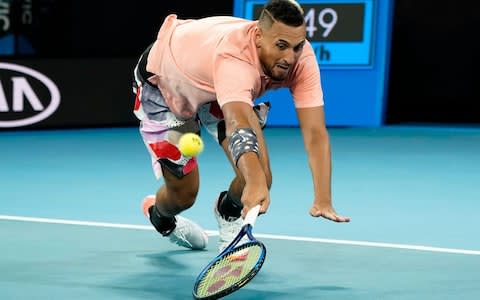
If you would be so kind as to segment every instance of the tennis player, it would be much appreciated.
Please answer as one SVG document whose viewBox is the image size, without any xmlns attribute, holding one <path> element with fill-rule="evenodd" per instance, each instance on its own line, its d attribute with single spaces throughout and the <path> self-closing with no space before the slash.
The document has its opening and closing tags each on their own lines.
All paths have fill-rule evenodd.
<svg viewBox="0 0 480 300">
<path fill-rule="evenodd" d="M 166 17 L 153 44 L 142 54 L 134 71 L 134 92 L 136 96 L 134 111 L 140 122 L 140 131 L 146 146 L 151 155 L 154 171 L 158 179 L 163 176 L 164 183 L 154 195 L 147 196 L 143 202 L 143 211 L 159 233 L 179 245 L 193 249 L 206 248 L 208 239 L 202 228 L 193 221 L 177 215 L 194 204 L 199 188 L 199 174 L 196 157 L 184 157 L 177 148 L 178 140 L 181 134 L 187 132 L 199 133 L 201 125 L 216 139 L 229 159 L 236 175 L 227 189 L 219 194 L 215 201 L 214 212 L 219 224 L 219 251 L 227 246 L 240 230 L 242 223 L 241 215 L 257 204 L 261 204 L 260 213 L 266 213 L 270 203 L 269 189 L 273 183 L 268 153 L 262 129 L 265 125 L 269 108 L 268 103 L 254 104 L 255 100 L 267 90 L 286 87 L 291 91 L 303 136 L 314 185 L 313 202 L 309 211 L 312 217 L 322 217 L 335 222 L 348 222 L 350 218 L 338 215 L 332 205 L 331 190 L 331 159 L 329 139 L 325 124 L 323 95 L 318 64 L 310 44 L 306 39 L 306 29 L 303 10 L 299 4 L 292 0 L 272 0 L 266 4 L 258 20 L 254 21 L 226 16 L 219 16 L 193 20 L 180 20 L 173 14 Z"/>
</svg>

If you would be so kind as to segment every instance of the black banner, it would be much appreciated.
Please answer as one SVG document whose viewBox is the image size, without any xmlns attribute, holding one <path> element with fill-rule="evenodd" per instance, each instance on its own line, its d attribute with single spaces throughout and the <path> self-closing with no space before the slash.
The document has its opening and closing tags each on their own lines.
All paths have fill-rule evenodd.
<svg viewBox="0 0 480 300">
<path fill-rule="evenodd" d="M 71 10 L 71 1 L 63 0 L 0 0 L 0 56 L 20 57 L 41 55 L 48 56 L 63 54 L 69 46 L 69 37 L 71 30 L 70 20 L 72 19 Z"/>
<path fill-rule="evenodd" d="M 117 59 L 44 59 L 0 60 L 0 129 L 25 128 L 61 128 L 84 127 L 123 126 L 134 125 L 138 123 L 133 114 L 134 95 L 131 88 L 132 72 L 137 59 Z"/>
<path fill-rule="evenodd" d="M 10 55 L 14 54 L 15 50 L 15 38 L 13 28 L 13 24 L 14 20 L 12 10 L 13 10 L 12 5 L 13 0 L 0 0 L 0 55 Z"/>
</svg>

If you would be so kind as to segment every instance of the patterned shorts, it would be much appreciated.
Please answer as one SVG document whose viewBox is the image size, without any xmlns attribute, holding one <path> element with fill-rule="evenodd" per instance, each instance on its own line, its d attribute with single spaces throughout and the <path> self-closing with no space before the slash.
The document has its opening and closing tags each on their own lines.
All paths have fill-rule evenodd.
<svg viewBox="0 0 480 300">
<path fill-rule="evenodd" d="M 186 157 L 181 154 L 177 147 L 180 136 L 185 133 L 190 132 L 200 134 L 202 125 L 210 135 L 220 144 L 221 144 L 226 137 L 225 124 L 222 112 L 217 102 L 215 101 L 202 105 L 193 118 L 186 120 L 179 119 L 169 109 L 159 89 L 145 80 L 149 75 L 145 69 L 147 53 L 149 48 L 140 59 L 134 71 L 133 91 L 136 95 L 135 99 L 134 112 L 137 117 L 140 121 L 140 132 L 144 142 L 151 156 L 153 170 L 157 179 L 162 178 L 162 166 L 179 178 L 189 173 L 197 167 L 197 161 L 195 157 Z M 265 126 L 269 109 L 269 103 L 261 103 L 253 107 L 262 128 Z"/>
</svg>

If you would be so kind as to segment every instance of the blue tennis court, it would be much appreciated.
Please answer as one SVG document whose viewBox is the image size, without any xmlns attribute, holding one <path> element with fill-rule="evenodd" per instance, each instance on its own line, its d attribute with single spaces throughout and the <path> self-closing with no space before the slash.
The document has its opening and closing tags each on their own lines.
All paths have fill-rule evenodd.
<svg viewBox="0 0 480 300">
<path fill-rule="evenodd" d="M 270 151 L 273 175 L 272 202 L 269 212 L 257 220 L 254 234 L 267 245 L 268 253 L 264 268 L 252 282 L 226 299 L 480 299 L 480 278 L 479 203 L 480 129 L 444 127 L 384 127 L 375 129 L 359 128 L 330 128 L 333 160 L 333 193 L 335 206 L 339 214 L 353 217 L 349 224 L 338 224 L 308 216 L 313 189 L 299 128 L 267 128 L 265 132 Z M 159 186 L 152 173 L 148 156 L 136 128 L 115 128 L 0 132 L 1 161 L 0 169 L 0 299 L 191 299 L 191 292 L 196 275 L 216 254 L 217 229 L 212 210 L 213 200 L 229 183 L 233 174 L 220 149 L 206 136 L 206 150 L 200 157 L 201 186 L 197 204 L 185 213 L 209 231 L 210 243 L 206 251 L 185 250 L 169 243 L 154 231 L 140 209 L 141 199 Z"/>
</svg>

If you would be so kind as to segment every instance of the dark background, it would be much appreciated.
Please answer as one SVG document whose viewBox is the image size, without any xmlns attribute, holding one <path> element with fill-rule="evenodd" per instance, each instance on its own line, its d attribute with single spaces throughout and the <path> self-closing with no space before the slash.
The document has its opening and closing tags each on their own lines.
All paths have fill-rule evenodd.
<svg viewBox="0 0 480 300">
<path fill-rule="evenodd" d="M 479 36 L 480 18 L 473 1 L 461 0 L 452 1 L 440 0 L 395 0 L 390 69 L 386 117 L 386 124 L 423 123 L 433 123 L 480 124 L 479 88 L 480 80 L 477 71 L 479 67 L 479 48 L 477 40 Z M 23 30 L 29 35 L 36 51 L 35 58 L 130 58 L 135 59 L 138 55 L 155 37 L 163 18 L 170 13 L 176 13 L 181 18 L 195 18 L 214 15 L 233 15 L 233 1 L 224 0 L 208 1 L 187 1 L 137 0 L 133 2 L 122 2 L 111 0 L 96 1 L 38 0 L 33 2 L 33 9 L 37 15 L 31 27 Z M 125 89 L 131 90 L 128 84 Z M 126 76 L 130 76 L 129 69 Z"/>
</svg>

